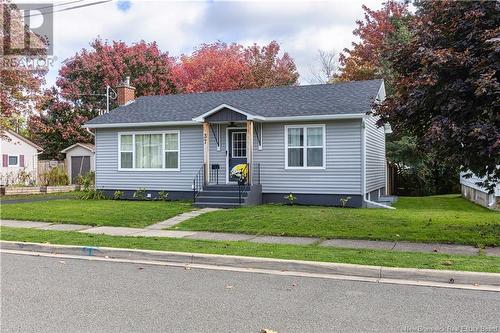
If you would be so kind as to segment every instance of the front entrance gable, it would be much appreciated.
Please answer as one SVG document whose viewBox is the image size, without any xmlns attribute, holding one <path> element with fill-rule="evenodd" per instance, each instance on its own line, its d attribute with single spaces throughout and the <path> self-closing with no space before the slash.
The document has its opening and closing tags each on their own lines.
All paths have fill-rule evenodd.
<svg viewBox="0 0 500 333">
<path fill-rule="evenodd" d="M 230 122 L 235 121 L 258 120 L 263 120 L 263 117 L 253 114 L 247 112 L 234 107 L 227 104 L 222 104 L 217 107 L 193 119 L 193 121 L 200 122 Z"/>
</svg>

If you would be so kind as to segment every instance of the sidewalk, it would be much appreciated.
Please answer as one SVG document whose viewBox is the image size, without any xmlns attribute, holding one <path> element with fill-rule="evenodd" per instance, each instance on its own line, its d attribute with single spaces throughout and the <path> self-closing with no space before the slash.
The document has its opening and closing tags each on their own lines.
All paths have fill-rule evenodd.
<svg viewBox="0 0 500 333">
<path fill-rule="evenodd" d="M 456 255 L 478 255 L 480 250 L 472 246 L 462 245 L 431 243 L 418 243 L 363 240 L 333 239 L 323 240 L 318 238 L 300 237 L 290 237 L 224 233 L 189 231 L 159 230 L 149 226 L 143 229 L 139 228 L 117 227 L 104 226 L 94 227 L 86 225 L 68 224 L 61 224 L 45 222 L 6 220 L 0 220 L 0 226 L 20 228 L 29 228 L 43 230 L 66 231 L 72 231 L 93 234 L 101 234 L 113 236 L 158 237 L 178 238 L 202 240 L 227 241 L 245 241 L 259 243 L 286 244 L 295 245 L 309 245 L 314 244 L 319 246 L 345 248 L 364 249 L 387 250 L 405 252 L 422 252 L 427 253 L 431 252 Z M 492 247 L 484 249 L 485 254 L 491 256 L 500 256 L 500 247 Z M 152 225 L 158 227 L 167 225 L 168 223 L 160 222 L 160 225 Z"/>
</svg>

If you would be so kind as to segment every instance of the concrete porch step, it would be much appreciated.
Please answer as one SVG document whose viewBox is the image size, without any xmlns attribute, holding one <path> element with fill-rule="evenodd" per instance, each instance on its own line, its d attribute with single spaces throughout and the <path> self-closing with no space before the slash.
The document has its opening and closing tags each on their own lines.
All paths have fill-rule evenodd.
<svg viewBox="0 0 500 333">
<path fill-rule="evenodd" d="M 194 205 L 195 207 L 204 208 L 237 208 L 243 206 L 238 203 L 231 203 L 211 202 L 199 202 L 197 201 Z"/>
<path fill-rule="evenodd" d="M 198 196 L 196 200 L 196 203 L 239 203 L 239 197 L 237 196 Z M 242 202 L 244 202 L 244 197 L 242 197 Z"/>
</svg>

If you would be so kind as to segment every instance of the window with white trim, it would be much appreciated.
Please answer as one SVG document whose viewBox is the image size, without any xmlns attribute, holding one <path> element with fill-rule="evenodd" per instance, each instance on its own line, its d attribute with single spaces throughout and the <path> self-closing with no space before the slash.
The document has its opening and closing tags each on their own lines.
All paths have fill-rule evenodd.
<svg viewBox="0 0 500 333">
<path fill-rule="evenodd" d="M 148 133 L 144 132 L 130 133 L 119 133 L 119 169 L 164 170 L 179 170 L 180 140 L 180 135 L 179 131 L 166 131 L 164 132 L 154 132 Z"/>
<path fill-rule="evenodd" d="M 286 144 L 286 168 L 325 168 L 325 125 L 303 125 L 297 126 L 285 126 Z"/>
<path fill-rule="evenodd" d="M 8 158 L 8 165 L 11 166 L 19 166 L 19 156 L 17 155 L 9 155 Z"/>
</svg>

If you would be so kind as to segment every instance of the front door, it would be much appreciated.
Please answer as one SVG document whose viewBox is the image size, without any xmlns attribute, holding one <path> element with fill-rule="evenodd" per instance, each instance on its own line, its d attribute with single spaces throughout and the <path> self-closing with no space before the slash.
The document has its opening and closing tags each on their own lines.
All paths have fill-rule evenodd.
<svg viewBox="0 0 500 333">
<path fill-rule="evenodd" d="M 230 182 L 235 182 L 237 181 L 230 173 L 233 167 L 239 164 L 247 163 L 247 150 L 246 133 L 246 129 L 228 129 L 228 171 L 229 175 L 228 178 Z"/>
</svg>

